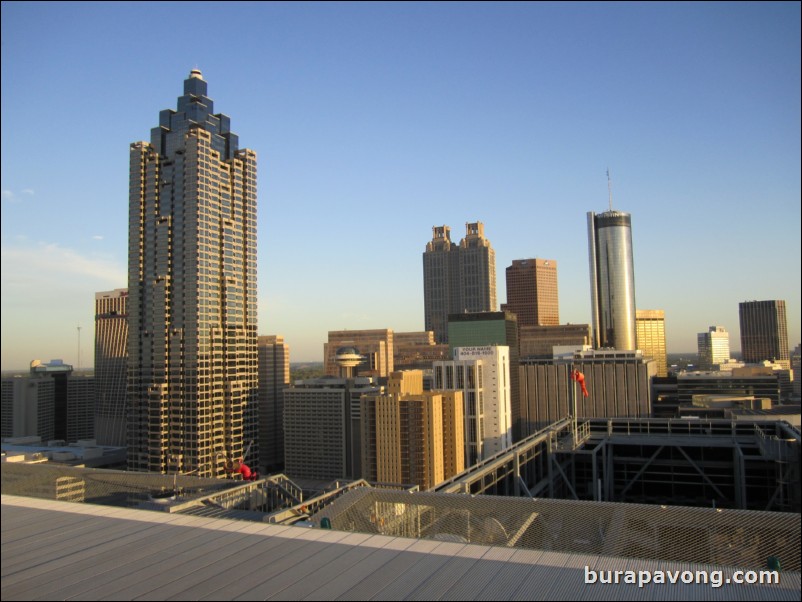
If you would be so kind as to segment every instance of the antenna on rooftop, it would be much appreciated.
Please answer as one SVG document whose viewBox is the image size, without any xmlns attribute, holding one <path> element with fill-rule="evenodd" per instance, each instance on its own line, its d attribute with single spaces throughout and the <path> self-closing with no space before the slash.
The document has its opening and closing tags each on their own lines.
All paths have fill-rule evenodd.
<svg viewBox="0 0 802 602">
<path fill-rule="evenodd" d="M 75 366 L 76 371 L 80 369 L 81 353 L 81 338 L 80 340 L 81 326 L 79 325 L 77 326 L 78 344 L 78 352 L 77 363 L 76 368 Z"/>
<path fill-rule="evenodd" d="M 609 210 L 611 211 L 613 210 L 612 199 L 611 179 L 610 177 L 609 168 L 607 168 L 608 191 L 609 201 Z"/>
</svg>

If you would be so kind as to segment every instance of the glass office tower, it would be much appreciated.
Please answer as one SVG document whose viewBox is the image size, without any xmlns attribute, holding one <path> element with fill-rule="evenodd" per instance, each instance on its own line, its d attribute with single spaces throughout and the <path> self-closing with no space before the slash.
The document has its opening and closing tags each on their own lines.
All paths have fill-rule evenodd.
<svg viewBox="0 0 802 602">
<path fill-rule="evenodd" d="M 589 258 L 594 348 L 613 348 L 621 350 L 636 350 L 636 321 L 634 271 L 631 230 L 631 216 L 627 213 L 611 210 L 600 214 L 588 213 Z"/>
<path fill-rule="evenodd" d="M 256 275 L 256 154 L 250 150 L 238 150 L 238 137 L 231 132 L 229 117 L 215 113 L 200 71 L 195 69 L 184 82 L 184 95 L 178 98 L 177 110 L 161 110 L 158 127 L 152 129 L 150 142 L 133 142 L 130 151 L 129 224 L 129 274 L 128 469 L 135 471 L 194 473 L 200 476 L 223 476 L 225 460 L 238 458 L 248 451 L 245 463 L 258 464 L 257 423 L 258 385 Z"/>
</svg>

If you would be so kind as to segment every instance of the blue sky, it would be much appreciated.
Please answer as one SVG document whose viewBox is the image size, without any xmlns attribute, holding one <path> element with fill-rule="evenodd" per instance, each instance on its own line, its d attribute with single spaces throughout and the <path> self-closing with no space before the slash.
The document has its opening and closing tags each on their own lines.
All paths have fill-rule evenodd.
<svg viewBox="0 0 802 602">
<path fill-rule="evenodd" d="M 34 358 L 77 362 L 79 337 L 82 367 L 92 364 L 94 293 L 126 286 L 128 146 L 147 139 L 161 109 L 173 108 L 191 68 L 201 68 L 217 112 L 228 114 L 241 146 L 257 151 L 259 164 L 259 332 L 285 335 L 293 361 L 320 361 L 328 330 L 371 328 L 423 330 L 422 255 L 434 225 L 448 224 L 458 241 L 467 222 L 481 221 L 496 252 L 499 302 L 506 301 L 504 270 L 514 258 L 541 257 L 558 261 L 561 322 L 586 323 L 590 320 L 586 212 L 607 209 L 607 167 L 612 175 L 614 207 L 632 214 L 637 307 L 665 310 L 669 352 L 696 351 L 696 334 L 717 323 L 731 332 L 731 348 L 739 350 L 738 303 L 745 300 L 786 299 L 791 347 L 800 342 L 800 3 L 511 3 L 356 3 L 60 3 L 2 2 L 2 369 L 24 368 Z"/>
</svg>

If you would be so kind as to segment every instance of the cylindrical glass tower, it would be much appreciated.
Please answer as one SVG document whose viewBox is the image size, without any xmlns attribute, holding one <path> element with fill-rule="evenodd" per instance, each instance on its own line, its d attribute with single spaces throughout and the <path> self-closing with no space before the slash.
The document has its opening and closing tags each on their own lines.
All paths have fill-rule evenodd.
<svg viewBox="0 0 802 602">
<path fill-rule="evenodd" d="M 636 349 L 636 320 L 634 274 L 631 229 L 631 217 L 629 213 L 610 210 L 600 214 L 588 212 L 589 258 L 594 348 Z"/>
</svg>

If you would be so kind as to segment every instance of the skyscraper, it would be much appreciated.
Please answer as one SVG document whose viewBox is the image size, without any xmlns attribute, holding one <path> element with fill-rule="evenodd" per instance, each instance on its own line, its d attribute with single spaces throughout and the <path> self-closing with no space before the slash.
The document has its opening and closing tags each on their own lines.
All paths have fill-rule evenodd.
<svg viewBox="0 0 802 602">
<path fill-rule="evenodd" d="M 507 303 L 501 306 L 502 311 L 510 311 L 516 314 L 519 326 L 559 325 L 559 312 L 557 278 L 557 262 L 549 259 L 529 259 L 513 260 L 512 264 L 506 268 Z"/>
<path fill-rule="evenodd" d="M 127 309 L 128 293 L 127 289 L 115 289 L 114 291 L 100 292 L 95 294 L 95 437 L 99 445 L 126 446 L 126 408 L 128 321 Z"/>
<path fill-rule="evenodd" d="M 507 346 L 509 359 L 510 403 L 513 441 L 517 441 L 531 434 L 527 429 L 526 408 L 520 405 L 519 384 L 519 349 L 517 316 L 510 312 L 498 311 L 500 312 L 486 312 L 455 314 L 449 316 L 448 331 L 451 357 L 457 347 L 481 347 L 493 345 Z"/>
<path fill-rule="evenodd" d="M 151 141 L 132 143 L 130 153 L 129 227 L 129 277 L 128 470 L 160 472 L 194 472 L 200 476 L 223 476 L 225 461 L 238 458 L 257 437 L 258 374 L 257 369 L 256 246 L 256 154 L 250 150 L 240 150 L 228 116 L 215 113 L 200 71 L 195 68 L 184 82 L 184 95 L 178 98 L 177 110 L 161 110 L 158 127 L 151 129 Z M 253 457 L 259 456 L 254 442 Z"/>
<path fill-rule="evenodd" d="M 464 399 L 465 441 L 466 466 L 470 466 L 512 446 L 512 426 L 509 347 L 505 346 L 488 345 L 454 348 L 454 360 L 433 362 L 434 390 L 462 390 Z"/>
<path fill-rule="evenodd" d="M 698 369 L 705 371 L 713 370 L 715 366 L 728 362 L 730 358 L 729 334 L 722 326 L 710 326 L 708 332 L 698 333 L 697 337 L 698 349 Z"/>
<path fill-rule="evenodd" d="M 741 337 L 741 348 L 743 361 L 749 363 L 757 363 L 767 360 L 774 360 L 790 370 L 789 348 L 787 331 L 786 308 L 784 300 L 768 300 L 743 302 L 739 304 L 739 313 Z"/>
<path fill-rule="evenodd" d="M 589 260 L 594 348 L 614 348 L 620 350 L 636 350 L 634 263 L 633 257 L 630 214 L 611 210 L 600 214 L 588 213 Z"/>
<path fill-rule="evenodd" d="M 485 236 L 482 222 L 466 223 L 466 235 L 457 246 L 450 238 L 450 228 L 446 226 L 433 227 L 433 239 L 427 245 L 423 257 L 425 320 L 425 330 L 433 330 L 436 343 L 448 343 L 448 314 L 467 312 L 495 311 L 497 305 L 496 288 L 495 253 Z"/>
<path fill-rule="evenodd" d="M 270 472 L 283 469 L 284 463 L 283 390 L 290 386 L 290 364 L 289 347 L 284 341 L 283 335 L 258 336 L 259 380 L 259 435 L 260 465 Z"/>
<path fill-rule="evenodd" d="M 464 470 L 464 405 L 461 391 L 423 391 L 423 377 L 420 369 L 402 372 L 394 372 L 389 376 L 387 394 L 365 395 L 361 396 L 362 414 L 362 477 L 368 480 L 389 483 L 417 484 L 424 491 Z"/>
<path fill-rule="evenodd" d="M 657 368 L 657 377 L 667 377 L 668 371 L 665 326 L 665 310 L 636 310 L 636 330 L 637 348 L 644 352 L 644 356 L 653 358 L 656 362 Z"/>
</svg>

